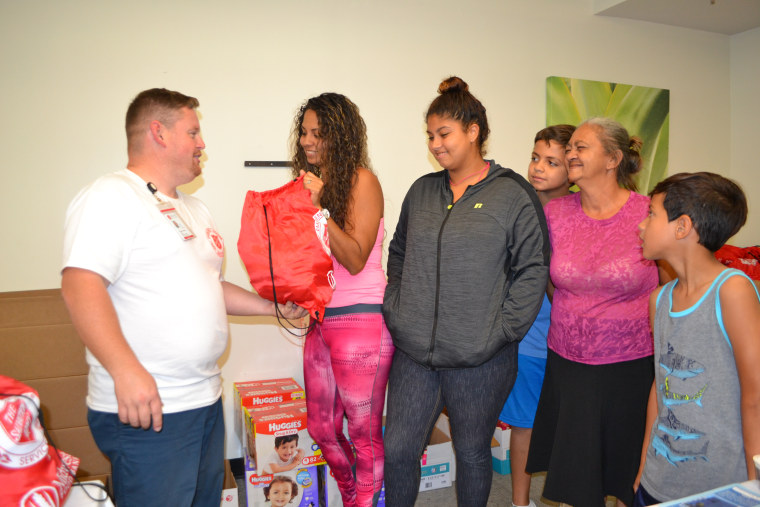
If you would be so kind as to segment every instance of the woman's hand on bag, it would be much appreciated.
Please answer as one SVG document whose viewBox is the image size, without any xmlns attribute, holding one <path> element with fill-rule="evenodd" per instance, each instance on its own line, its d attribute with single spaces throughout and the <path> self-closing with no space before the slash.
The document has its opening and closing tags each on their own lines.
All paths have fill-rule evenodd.
<svg viewBox="0 0 760 507">
<path fill-rule="evenodd" d="M 321 209 L 320 198 L 323 186 L 323 181 L 317 176 L 311 172 L 306 172 L 301 169 L 300 175 L 304 177 L 303 180 L 304 187 L 310 191 L 311 196 L 311 200 L 314 206 Z"/>
<path fill-rule="evenodd" d="M 294 303 L 289 301 L 284 304 L 277 304 L 279 311 L 285 318 L 290 319 L 299 319 L 304 317 L 308 314 L 307 310 L 299 306 Z"/>
</svg>

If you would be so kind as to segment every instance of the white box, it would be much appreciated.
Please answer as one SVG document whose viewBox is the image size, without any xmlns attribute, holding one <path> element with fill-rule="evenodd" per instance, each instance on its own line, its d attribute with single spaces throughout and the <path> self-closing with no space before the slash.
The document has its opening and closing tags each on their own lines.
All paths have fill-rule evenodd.
<svg viewBox="0 0 760 507">
<path fill-rule="evenodd" d="M 452 443 L 450 437 L 445 434 L 440 428 L 434 426 L 431 436 L 430 441 L 423 454 L 421 461 L 421 474 L 420 491 L 425 491 L 450 486 L 454 477 L 453 473 L 454 467 L 454 456 Z"/>
<path fill-rule="evenodd" d="M 80 482 L 81 487 L 72 487 L 66 497 L 62 507 L 113 507 L 114 505 L 111 500 L 103 489 L 104 485 L 102 481 L 98 480 Z"/>
<path fill-rule="evenodd" d="M 494 440 L 499 444 L 496 446 L 492 446 L 492 456 L 498 460 L 503 461 L 508 459 L 510 446 L 511 429 L 508 425 L 504 425 L 506 428 L 499 426 L 496 427 L 494 435 Z"/>
<path fill-rule="evenodd" d="M 433 462 L 428 460 L 427 464 L 421 466 L 421 478 L 419 491 L 426 491 L 451 486 L 452 482 L 451 473 L 451 461 L 441 462 Z"/>
<path fill-rule="evenodd" d="M 505 447 L 509 450 L 509 445 L 511 434 L 511 427 L 505 423 L 499 422 L 499 426 L 496 427 L 494 434 L 494 439 L 498 442 L 500 446 Z"/>
</svg>

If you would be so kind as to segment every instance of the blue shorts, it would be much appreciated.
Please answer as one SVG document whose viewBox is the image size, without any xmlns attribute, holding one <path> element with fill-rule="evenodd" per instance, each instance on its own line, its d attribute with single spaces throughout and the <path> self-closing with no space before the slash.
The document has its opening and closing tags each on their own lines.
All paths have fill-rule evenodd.
<svg viewBox="0 0 760 507">
<path fill-rule="evenodd" d="M 514 385 L 498 419 L 512 426 L 523 428 L 532 428 L 545 373 L 546 363 L 546 358 L 536 357 L 518 354 L 518 374 Z"/>
</svg>

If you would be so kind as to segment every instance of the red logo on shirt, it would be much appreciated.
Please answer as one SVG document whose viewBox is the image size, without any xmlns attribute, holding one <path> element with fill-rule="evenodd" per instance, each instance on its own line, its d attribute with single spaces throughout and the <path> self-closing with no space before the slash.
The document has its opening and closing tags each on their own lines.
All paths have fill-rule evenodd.
<svg viewBox="0 0 760 507">
<path fill-rule="evenodd" d="M 219 257 L 224 257 L 224 244 L 223 239 L 219 233 L 213 229 L 207 227 L 206 231 L 206 235 L 209 242 Z"/>
<path fill-rule="evenodd" d="M 318 238 L 319 239 L 324 251 L 329 255 L 331 255 L 331 252 L 329 244 L 329 237 L 327 227 L 327 221 L 322 213 L 321 214 L 321 210 L 313 215 L 315 231 Z"/>
</svg>

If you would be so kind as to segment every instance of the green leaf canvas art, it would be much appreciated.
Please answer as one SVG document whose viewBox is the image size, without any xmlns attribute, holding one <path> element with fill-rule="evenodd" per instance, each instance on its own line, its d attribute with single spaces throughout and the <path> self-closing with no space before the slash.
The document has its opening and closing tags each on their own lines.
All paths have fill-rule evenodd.
<svg viewBox="0 0 760 507">
<path fill-rule="evenodd" d="M 577 125 L 590 117 L 608 117 L 620 122 L 631 134 L 642 138 L 643 144 L 641 154 L 644 168 L 635 176 L 639 192 L 646 194 L 661 180 L 667 175 L 669 126 L 669 90 L 633 85 L 552 76 L 547 78 L 547 126 L 562 123 Z"/>
</svg>

